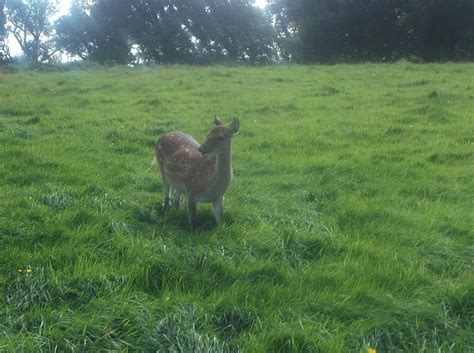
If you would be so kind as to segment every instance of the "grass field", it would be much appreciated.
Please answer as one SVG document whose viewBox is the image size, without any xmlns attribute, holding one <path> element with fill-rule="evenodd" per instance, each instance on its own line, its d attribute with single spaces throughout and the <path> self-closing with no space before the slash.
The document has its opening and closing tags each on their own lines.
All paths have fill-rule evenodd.
<svg viewBox="0 0 474 353">
<path fill-rule="evenodd" d="M 117 68 L 46 73 L 30 72 L 0 73 L 0 352 L 170 351 L 174 352 L 368 352 L 369 347 L 381 352 L 472 352 L 474 348 L 473 206 L 474 202 L 474 64 L 442 64 L 418 65 L 402 63 L 390 65 L 280 66 L 259 68 L 175 67 L 149 69 Z M 188 231 L 186 209 L 173 209 L 164 215 L 157 211 L 162 196 L 159 172 L 150 166 L 154 142 L 160 134 L 174 130 L 184 131 L 203 141 L 216 113 L 225 121 L 237 116 L 241 123 L 233 145 L 234 180 L 226 196 L 225 225 L 216 226 L 209 204 L 198 207 L 198 231 Z"/>
</svg>

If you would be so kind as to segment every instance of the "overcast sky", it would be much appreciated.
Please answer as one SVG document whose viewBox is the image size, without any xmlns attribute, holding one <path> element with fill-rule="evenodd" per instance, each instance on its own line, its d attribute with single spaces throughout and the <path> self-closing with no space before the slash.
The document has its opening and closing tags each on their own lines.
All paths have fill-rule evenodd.
<svg viewBox="0 0 474 353">
<path fill-rule="evenodd" d="M 10 34 L 8 40 L 10 52 L 12 56 L 16 56 L 22 54 L 21 50 L 18 44 Z M 57 3 L 59 3 L 59 11 L 57 15 L 58 18 L 64 15 L 68 12 L 70 6 L 71 0 L 61 0 Z M 260 7 L 264 7 L 266 5 L 267 1 L 268 0 L 255 0 L 256 5 Z"/>
</svg>

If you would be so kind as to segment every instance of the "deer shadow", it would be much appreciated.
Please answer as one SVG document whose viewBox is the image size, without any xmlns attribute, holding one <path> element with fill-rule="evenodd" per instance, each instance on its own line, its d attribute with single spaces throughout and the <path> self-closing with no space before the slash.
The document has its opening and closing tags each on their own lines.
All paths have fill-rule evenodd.
<svg viewBox="0 0 474 353">
<path fill-rule="evenodd" d="M 198 207 L 197 214 L 197 223 L 195 229 L 191 230 L 189 223 L 188 215 L 186 210 L 186 206 L 182 205 L 178 208 L 174 207 L 170 207 L 165 210 L 161 204 L 158 204 L 155 208 L 156 219 L 162 224 L 171 224 L 181 230 L 193 233 L 211 231 L 217 229 L 219 225 L 217 223 L 211 208 L 204 206 Z M 232 224 L 233 221 L 232 217 L 225 217 L 225 224 Z"/>
</svg>

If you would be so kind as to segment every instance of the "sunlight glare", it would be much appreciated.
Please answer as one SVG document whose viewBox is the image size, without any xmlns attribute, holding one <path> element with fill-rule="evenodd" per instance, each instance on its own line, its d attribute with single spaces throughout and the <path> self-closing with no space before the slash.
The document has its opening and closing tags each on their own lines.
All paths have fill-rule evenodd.
<svg viewBox="0 0 474 353">
<path fill-rule="evenodd" d="M 67 14 L 69 10 L 71 2 L 71 0 L 60 0 L 58 3 L 58 17 L 62 16 Z"/>
</svg>

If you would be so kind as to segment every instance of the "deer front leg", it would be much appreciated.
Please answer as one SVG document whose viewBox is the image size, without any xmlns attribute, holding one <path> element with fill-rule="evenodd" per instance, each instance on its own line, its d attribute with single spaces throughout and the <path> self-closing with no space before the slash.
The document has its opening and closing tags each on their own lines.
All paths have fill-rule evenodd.
<svg viewBox="0 0 474 353">
<path fill-rule="evenodd" d="M 223 197 L 213 202 L 213 210 L 215 218 L 218 224 L 222 224 L 223 222 L 223 214 L 224 210 L 223 205 Z"/>
<path fill-rule="evenodd" d="M 196 220 L 197 206 L 197 200 L 195 196 L 191 194 L 189 194 L 187 198 L 187 208 L 189 221 L 191 229 L 191 231 L 195 229 L 197 224 Z"/>
</svg>

